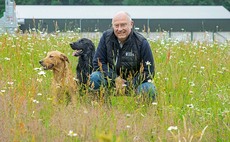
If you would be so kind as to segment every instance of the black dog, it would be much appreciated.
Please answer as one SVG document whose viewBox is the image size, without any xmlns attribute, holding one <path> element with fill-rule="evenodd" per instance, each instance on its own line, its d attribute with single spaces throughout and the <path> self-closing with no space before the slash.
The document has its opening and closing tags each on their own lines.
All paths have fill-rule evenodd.
<svg viewBox="0 0 230 142">
<path fill-rule="evenodd" d="M 89 75 L 92 73 L 93 69 L 93 62 L 92 64 L 93 57 L 95 53 L 95 47 L 93 43 L 90 39 L 84 38 L 82 38 L 75 42 L 71 43 L 70 42 L 70 47 L 74 50 L 73 55 L 74 56 L 79 57 L 78 63 L 76 69 L 76 74 L 77 82 L 81 84 L 83 83 L 86 84 L 89 78 Z"/>
</svg>

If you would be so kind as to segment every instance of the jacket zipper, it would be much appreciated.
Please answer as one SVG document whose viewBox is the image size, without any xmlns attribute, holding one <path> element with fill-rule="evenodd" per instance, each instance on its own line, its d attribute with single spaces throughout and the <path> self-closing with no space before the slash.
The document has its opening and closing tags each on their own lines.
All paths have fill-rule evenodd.
<svg viewBox="0 0 230 142">
<path fill-rule="evenodd" d="M 117 52 L 116 59 L 116 71 L 119 76 L 120 74 L 120 66 L 121 62 L 120 64 L 121 60 L 120 55 L 121 55 L 121 51 L 122 50 L 118 49 L 115 51 Z"/>
</svg>

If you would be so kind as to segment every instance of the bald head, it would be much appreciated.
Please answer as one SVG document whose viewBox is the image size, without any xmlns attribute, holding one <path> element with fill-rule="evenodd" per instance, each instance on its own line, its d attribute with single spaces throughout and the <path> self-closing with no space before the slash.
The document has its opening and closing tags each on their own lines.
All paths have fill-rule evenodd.
<svg viewBox="0 0 230 142">
<path fill-rule="evenodd" d="M 114 16 L 112 20 L 112 26 L 114 30 L 114 33 L 120 42 L 124 43 L 128 37 L 131 32 L 133 26 L 133 22 L 130 16 L 127 12 L 121 11 L 119 12 L 117 12 Z"/>
<path fill-rule="evenodd" d="M 132 21 L 130 14 L 124 11 L 120 11 L 118 12 L 114 15 L 114 16 L 112 20 L 112 24 L 115 22 L 113 21 L 121 18 L 126 18 L 128 22 L 129 21 Z"/>
</svg>

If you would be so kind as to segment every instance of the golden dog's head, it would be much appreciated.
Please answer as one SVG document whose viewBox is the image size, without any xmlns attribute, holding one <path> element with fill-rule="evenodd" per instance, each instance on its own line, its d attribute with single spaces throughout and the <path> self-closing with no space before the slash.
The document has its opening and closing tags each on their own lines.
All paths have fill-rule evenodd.
<svg viewBox="0 0 230 142">
<path fill-rule="evenodd" d="M 70 62 L 69 61 L 66 55 L 65 54 L 58 51 L 52 51 L 48 52 L 46 57 L 38 62 L 43 66 L 43 68 L 46 70 L 51 70 L 56 68 L 60 68 L 61 65 L 66 62 Z"/>
</svg>

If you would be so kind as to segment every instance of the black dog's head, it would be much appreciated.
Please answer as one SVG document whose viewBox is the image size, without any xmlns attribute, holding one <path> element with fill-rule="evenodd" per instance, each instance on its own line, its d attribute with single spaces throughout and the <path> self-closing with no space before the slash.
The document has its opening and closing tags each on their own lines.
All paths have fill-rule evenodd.
<svg viewBox="0 0 230 142">
<path fill-rule="evenodd" d="M 73 56 L 81 56 L 86 54 L 88 55 L 89 53 L 93 53 L 95 51 L 95 47 L 93 43 L 90 39 L 84 38 L 79 39 L 78 41 L 71 43 L 70 42 L 70 47 L 74 50 L 76 51 L 73 52 Z"/>
</svg>

